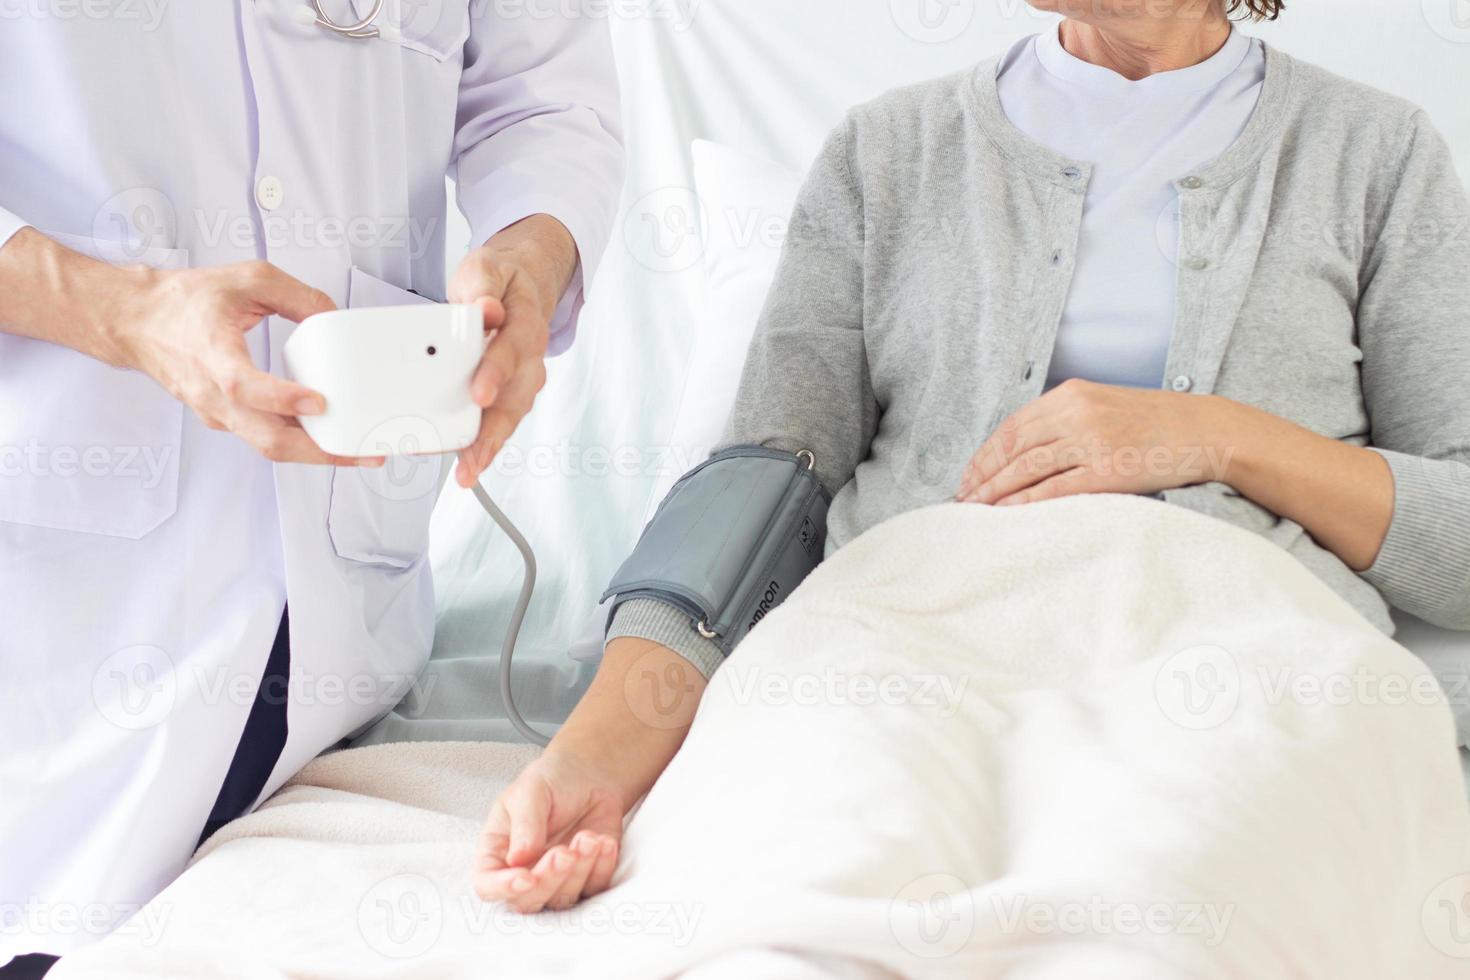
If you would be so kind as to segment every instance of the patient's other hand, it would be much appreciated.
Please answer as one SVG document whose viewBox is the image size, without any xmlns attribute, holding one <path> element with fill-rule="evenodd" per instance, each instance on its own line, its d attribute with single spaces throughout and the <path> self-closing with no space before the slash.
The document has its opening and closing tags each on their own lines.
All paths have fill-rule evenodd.
<svg viewBox="0 0 1470 980">
<path fill-rule="evenodd" d="M 550 750 L 525 769 L 493 806 L 477 847 L 473 877 L 475 891 L 485 901 L 502 901 L 513 910 L 524 913 L 564 909 L 607 888 L 617 865 L 625 809 L 621 791 L 600 776 L 599 769 L 576 757 Z"/>
</svg>

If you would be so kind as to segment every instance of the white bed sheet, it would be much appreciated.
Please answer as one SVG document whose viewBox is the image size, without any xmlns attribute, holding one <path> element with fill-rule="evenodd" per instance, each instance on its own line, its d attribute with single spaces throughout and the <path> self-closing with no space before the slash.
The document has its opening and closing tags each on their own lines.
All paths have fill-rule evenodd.
<svg viewBox="0 0 1470 980">
<path fill-rule="evenodd" d="M 965 68 L 1053 21 L 1016 0 L 641 0 L 609 5 L 626 113 L 630 166 L 619 223 L 572 352 L 553 363 L 547 388 L 486 484 L 539 552 L 542 575 L 517 658 L 517 701 L 532 719 L 547 723 L 565 717 L 591 674 L 567 655 L 590 631 L 599 590 L 631 547 L 660 490 L 707 447 L 670 445 L 701 318 L 703 279 L 689 144 L 698 137 L 724 143 L 793 167 L 804 167 L 847 107 L 893 87 Z M 416 738 L 512 738 L 495 689 L 499 644 L 521 574 L 517 555 L 467 494 L 450 487 L 434 515 L 432 560 L 438 585 L 440 631 L 422 690 L 367 736 L 367 742 Z M 1452 18 L 1454 0 L 1337 0 L 1291 5 L 1279 24 L 1245 27 L 1295 55 L 1409 98 L 1426 108 L 1456 151 L 1462 176 L 1470 176 L 1470 101 L 1463 98 L 1465 72 L 1470 69 L 1470 24 Z M 1466 639 L 1431 633 L 1422 642 L 1455 653 L 1465 650 Z M 450 222 L 451 263 L 468 243 L 463 222 Z"/>
</svg>

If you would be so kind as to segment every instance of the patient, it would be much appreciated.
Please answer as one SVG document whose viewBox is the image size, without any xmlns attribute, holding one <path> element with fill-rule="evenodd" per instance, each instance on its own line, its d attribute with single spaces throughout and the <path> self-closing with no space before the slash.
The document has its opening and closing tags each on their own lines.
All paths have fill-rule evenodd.
<svg viewBox="0 0 1470 980">
<path fill-rule="evenodd" d="M 819 480 L 833 493 L 827 554 L 891 516 L 950 499 L 1003 508 L 1094 492 L 1150 495 L 1256 532 L 1288 551 L 1380 629 L 1391 633 L 1390 605 L 1450 628 L 1470 629 L 1470 209 L 1444 142 L 1414 107 L 1285 56 L 1231 29 L 1232 17 L 1276 18 L 1281 0 L 1030 0 L 1068 19 L 972 72 L 897 91 L 853 111 L 830 137 L 801 194 L 776 282 L 751 351 L 726 442 L 814 452 Z M 596 682 L 546 752 L 494 804 L 477 856 L 476 891 L 524 912 L 565 907 L 609 887 L 625 817 L 678 751 L 704 684 L 724 659 L 679 610 L 644 599 L 619 608 Z M 644 723 L 670 702 L 680 707 L 666 725 Z"/>
</svg>

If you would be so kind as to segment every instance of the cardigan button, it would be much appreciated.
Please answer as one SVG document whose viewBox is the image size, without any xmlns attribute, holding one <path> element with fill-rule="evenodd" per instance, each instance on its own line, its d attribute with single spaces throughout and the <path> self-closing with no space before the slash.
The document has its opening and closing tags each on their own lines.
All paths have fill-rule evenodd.
<svg viewBox="0 0 1470 980">
<path fill-rule="evenodd" d="M 1171 383 L 1171 387 L 1173 391 L 1181 393 L 1189 392 L 1193 388 L 1194 382 L 1188 375 L 1180 375 L 1173 379 Z"/>
<path fill-rule="evenodd" d="M 1187 268 L 1193 271 L 1203 271 L 1209 268 L 1210 263 L 1207 258 L 1200 256 L 1195 256 L 1186 260 L 1185 264 Z"/>
<path fill-rule="evenodd" d="M 1204 184 L 1202 179 L 1195 176 L 1184 177 L 1180 182 L 1180 186 L 1185 189 L 1192 190 L 1200 189 Z"/>
</svg>

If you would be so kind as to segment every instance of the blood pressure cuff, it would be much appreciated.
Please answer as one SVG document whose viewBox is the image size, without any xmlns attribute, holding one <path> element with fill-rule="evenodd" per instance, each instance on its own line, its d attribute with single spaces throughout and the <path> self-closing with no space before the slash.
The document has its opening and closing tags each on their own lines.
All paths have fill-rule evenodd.
<svg viewBox="0 0 1470 980">
<path fill-rule="evenodd" d="M 717 645 L 726 657 L 760 619 L 781 603 L 820 562 L 824 553 L 829 496 L 813 474 L 814 459 L 809 452 L 793 454 L 757 446 L 738 446 L 721 451 L 683 477 L 663 500 L 632 554 L 616 573 L 602 600 L 616 597 L 609 611 L 609 628 L 621 604 L 633 599 L 648 599 L 674 606 L 688 616 L 691 628 Z"/>
</svg>

